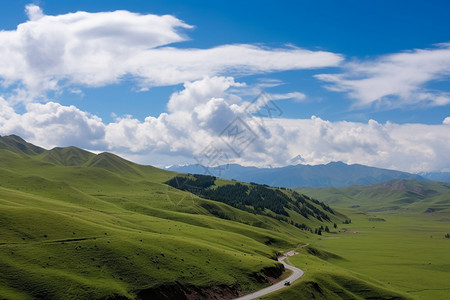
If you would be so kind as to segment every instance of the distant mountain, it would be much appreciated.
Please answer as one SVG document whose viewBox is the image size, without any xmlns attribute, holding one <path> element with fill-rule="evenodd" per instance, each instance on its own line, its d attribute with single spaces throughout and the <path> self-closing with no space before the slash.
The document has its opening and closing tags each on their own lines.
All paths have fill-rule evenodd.
<svg viewBox="0 0 450 300">
<path fill-rule="evenodd" d="M 342 162 L 332 162 L 325 165 L 304 165 L 300 164 L 277 168 L 266 168 L 246 167 L 235 164 L 220 166 L 220 168 L 208 168 L 198 165 L 176 166 L 170 167 L 169 170 L 185 173 L 200 174 L 210 174 L 227 179 L 233 179 L 246 182 L 253 182 L 272 186 L 293 187 L 299 186 L 316 187 L 343 187 L 351 185 L 368 185 L 382 182 L 394 179 L 406 179 L 427 180 L 419 175 L 398 171 L 365 166 L 357 164 L 349 165 Z"/>
<path fill-rule="evenodd" d="M 420 176 L 424 177 L 424 178 L 432 181 L 449 182 L 450 182 L 450 172 L 428 172 L 426 173 L 419 173 Z"/>
<path fill-rule="evenodd" d="M 310 188 L 300 187 L 294 189 L 302 193 L 306 193 L 319 200 L 337 207 L 353 207 L 368 212 L 405 210 L 411 213 L 422 213 L 433 214 L 436 216 L 442 216 L 446 218 L 450 212 L 450 183 L 440 182 L 396 179 L 377 184 L 366 186 L 351 186 L 343 188 L 336 188 L 332 187 L 324 188 Z"/>
</svg>

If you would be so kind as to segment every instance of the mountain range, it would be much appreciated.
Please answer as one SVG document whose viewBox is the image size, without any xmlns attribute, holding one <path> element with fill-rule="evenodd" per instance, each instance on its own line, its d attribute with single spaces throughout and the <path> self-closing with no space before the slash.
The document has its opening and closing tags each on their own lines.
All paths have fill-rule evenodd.
<svg viewBox="0 0 450 300">
<path fill-rule="evenodd" d="M 450 176 L 447 177 L 445 173 L 427 173 L 422 175 L 355 164 L 349 165 L 342 162 L 331 162 L 331 163 L 319 165 L 307 165 L 299 164 L 276 168 L 266 168 L 248 167 L 235 164 L 225 165 L 213 168 L 206 168 L 198 164 L 182 166 L 173 166 L 167 169 L 174 171 L 185 173 L 200 174 L 210 174 L 227 179 L 233 179 L 246 182 L 253 182 L 272 186 L 293 187 L 301 186 L 310 187 L 343 187 L 353 185 L 370 185 L 394 179 L 412 179 L 425 181 L 429 178 L 438 178 L 444 181 L 450 181 Z"/>
</svg>

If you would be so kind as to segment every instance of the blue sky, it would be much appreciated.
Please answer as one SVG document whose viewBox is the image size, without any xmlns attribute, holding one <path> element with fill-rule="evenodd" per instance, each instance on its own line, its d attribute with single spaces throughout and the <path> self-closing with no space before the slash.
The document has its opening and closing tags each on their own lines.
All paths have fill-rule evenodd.
<svg viewBox="0 0 450 300">
<path fill-rule="evenodd" d="M 160 166 L 178 163 L 193 163 L 211 143 L 226 154 L 230 162 L 262 166 L 288 165 L 299 154 L 303 163 L 316 164 L 339 160 L 414 172 L 450 170 L 450 81 L 449 1 L 196 1 L 48 1 L 0 1 L 0 88 L 0 135 L 16 133 L 43 147 L 74 145 L 96 151 L 112 151 L 136 161 Z M 223 130 L 236 117 L 243 118 L 258 137 L 240 156 L 233 155 L 223 142 Z M 254 128 L 244 108 L 263 91 L 281 108 L 281 116 L 265 120 L 263 133 L 260 125 Z"/>
</svg>

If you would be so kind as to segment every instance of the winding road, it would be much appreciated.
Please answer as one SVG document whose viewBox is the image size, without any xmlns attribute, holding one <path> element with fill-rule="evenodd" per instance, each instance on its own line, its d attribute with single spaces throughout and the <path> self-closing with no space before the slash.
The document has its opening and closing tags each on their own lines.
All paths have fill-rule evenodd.
<svg viewBox="0 0 450 300">
<path fill-rule="evenodd" d="M 291 284 L 302 276 L 303 276 L 304 272 L 300 269 L 290 265 L 284 262 L 285 259 L 298 253 L 294 251 L 289 251 L 282 256 L 278 257 L 278 261 L 282 263 L 286 269 L 293 271 L 293 274 L 287 278 L 273 285 L 255 292 L 235 299 L 236 300 L 249 300 L 264 296 L 268 294 L 286 287 L 284 284 L 288 280 Z"/>
</svg>

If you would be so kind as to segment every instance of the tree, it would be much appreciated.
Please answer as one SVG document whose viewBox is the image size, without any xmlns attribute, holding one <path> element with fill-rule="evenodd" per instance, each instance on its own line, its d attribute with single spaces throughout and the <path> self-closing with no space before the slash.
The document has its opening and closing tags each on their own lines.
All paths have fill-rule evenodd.
<svg viewBox="0 0 450 300">
<path fill-rule="evenodd" d="M 450 238 L 450 233 L 447 233 L 445 236 L 445 238 Z"/>
<path fill-rule="evenodd" d="M 334 228 L 336 229 L 338 227 L 336 223 L 334 223 Z"/>
<path fill-rule="evenodd" d="M 328 226 L 325 227 L 325 232 L 329 233 L 330 231 Z"/>
</svg>

